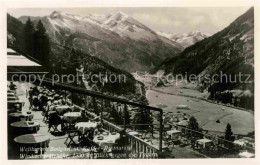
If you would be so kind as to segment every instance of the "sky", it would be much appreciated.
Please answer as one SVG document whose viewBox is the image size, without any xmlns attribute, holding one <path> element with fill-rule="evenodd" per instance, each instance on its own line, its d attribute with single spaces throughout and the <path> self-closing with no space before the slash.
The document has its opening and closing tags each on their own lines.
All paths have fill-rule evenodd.
<svg viewBox="0 0 260 165">
<path fill-rule="evenodd" d="M 238 17 L 248 10 L 251 7 L 200 7 L 202 8 L 194 7 L 175 7 L 167 8 L 163 7 L 153 8 L 131 8 L 24 8 L 8 9 L 8 13 L 17 18 L 24 15 L 29 16 L 45 16 L 50 15 L 54 10 L 73 14 L 78 14 L 84 16 L 90 14 L 103 14 L 114 13 L 120 11 L 134 18 L 150 28 L 155 31 L 167 32 L 174 33 L 186 33 L 192 31 L 199 30 L 204 33 L 213 34 L 223 29 L 229 25 L 233 21 Z"/>
</svg>

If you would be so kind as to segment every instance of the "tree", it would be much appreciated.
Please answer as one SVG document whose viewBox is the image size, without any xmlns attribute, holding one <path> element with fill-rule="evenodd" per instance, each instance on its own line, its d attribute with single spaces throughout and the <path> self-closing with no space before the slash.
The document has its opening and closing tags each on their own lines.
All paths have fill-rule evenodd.
<svg viewBox="0 0 260 165">
<path fill-rule="evenodd" d="M 24 51 L 30 55 L 30 56 L 34 57 L 33 50 L 34 52 L 34 33 L 35 31 L 34 26 L 30 19 L 30 17 L 29 17 L 25 24 L 23 31 L 23 38 L 24 42 L 23 43 L 24 47 Z"/>
<path fill-rule="evenodd" d="M 49 64 L 50 46 L 49 38 L 46 32 L 46 30 L 41 21 L 42 20 L 39 20 L 36 26 L 36 30 L 34 34 L 34 57 L 40 61 L 44 66 L 48 67 L 51 64 Z"/>
<path fill-rule="evenodd" d="M 199 131 L 199 126 L 196 118 L 192 116 L 189 120 L 188 124 L 187 128 L 188 126 L 188 129 L 195 130 L 193 131 L 191 131 L 191 135 L 194 136 L 198 134 L 194 132 L 195 131 Z"/>
<path fill-rule="evenodd" d="M 93 112 L 97 115 L 101 114 L 100 113 L 100 111 L 98 107 L 97 102 L 95 97 L 92 97 L 92 102 Z"/>
<path fill-rule="evenodd" d="M 133 123 L 136 124 L 152 124 L 153 122 L 152 114 L 149 109 L 145 109 L 142 108 L 138 109 L 136 114 L 135 115 L 133 119 Z M 145 96 L 141 96 L 140 98 L 141 99 L 136 101 L 139 102 L 141 104 L 147 105 L 148 103 L 148 102 Z M 150 127 L 148 126 L 140 126 L 137 128 L 144 130 L 142 129 L 147 129 Z"/>
<path fill-rule="evenodd" d="M 125 124 L 128 125 L 130 124 L 130 117 L 131 117 L 128 110 L 126 104 L 124 107 L 124 116 L 122 117 L 125 117 Z"/>
<path fill-rule="evenodd" d="M 234 140 L 232 138 L 233 133 L 231 127 L 232 126 L 228 123 L 226 127 L 225 134 L 225 140 L 230 141 Z M 233 145 L 232 144 L 231 142 L 227 142 L 225 143 L 228 148 L 229 148 Z"/>
<path fill-rule="evenodd" d="M 123 122 L 122 114 L 116 109 L 114 104 L 113 103 L 112 108 L 110 114 L 111 119 L 112 117 L 113 123 L 114 123 L 118 125 L 121 125 Z"/>
</svg>

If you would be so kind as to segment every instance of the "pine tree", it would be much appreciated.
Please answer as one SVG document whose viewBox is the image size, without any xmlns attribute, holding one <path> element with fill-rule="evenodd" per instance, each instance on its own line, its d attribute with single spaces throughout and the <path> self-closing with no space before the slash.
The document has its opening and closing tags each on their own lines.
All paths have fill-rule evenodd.
<svg viewBox="0 0 260 165">
<path fill-rule="evenodd" d="M 110 113 L 110 117 L 113 119 L 113 123 L 118 124 L 118 125 L 122 124 L 123 120 L 122 122 L 122 114 L 119 113 L 117 109 L 116 110 L 114 103 L 113 105 Z"/>
<path fill-rule="evenodd" d="M 50 65 L 49 62 L 50 47 L 50 43 L 49 38 L 46 32 L 46 30 L 41 21 L 42 20 L 39 20 L 36 26 L 36 30 L 34 34 L 34 54 L 35 58 L 39 60 L 44 66 L 48 67 Z"/>
<path fill-rule="evenodd" d="M 93 102 L 93 110 L 96 115 L 99 115 L 100 113 L 100 111 L 98 107 L 97 102 L 95 97 L 91 98 L 93 99 L 92 102 L 93 100 L 92 104 Z"/>
<path fill-rule="evenodd" d="M 35 57 L 33 52 L 34 50 L 34 34 L 35 30 L 33 24 L 30 19 L 30 17 L 29 17 L 25 24 L 23 31 L 23 38 L 24 42 L 23 43 L 25 52 L 29 54 L 30 56 Z"/>
<path fill-rule="evenodd" d="M 136 114 L 135 115 L 133 119 L 133 123 L 136 124 L 151 124 L 153 123 L 152 112 L 151 114 L 150 110 L 141 108 L 139 109 L 138 109 Z M 145 96 L 141 96 L 139 101 L 136 102 L 140 102 L 138 103 L 146 105 L 148 104 L 148 102 Z M 137 128 L 142 129 L 147 129 L 150 127 L 148 126 L 140 126 Z"/>
<path fill-rule="evenodd" d="M 196 118 L 192 116 L 189 120 L 188 125 L 187 127 L 189 127 L 187 128 L 195 131 L 198 131 L 199 130 L 199 126 Z M 196 132 L 195 134 L 192 130 L 191 133 L 192 136 L 196 135 Z"/>
<path fill-rule="evenodd" d="M 124 115 L 125 119 L 125 124 L 127 125 L 131 124 L 130 123 L 131 118 L 130 120 L 131 117 L 129 113 L 129 109 L 128 111 L 126 104 L 124 107 L 124 113 L 125 111 Z"/>
<path fill-rule="evenodd" d="M 232 141 L 232 137 L 233 131 L 232 133 L 231 125 L 228 123 L 226 127 L 225 134 L 225 140 L 230 141 Z M 228 142 L 225 143 L 228 148 L 230 148 L 232 145 L 232 143 Z"/>
</svg>

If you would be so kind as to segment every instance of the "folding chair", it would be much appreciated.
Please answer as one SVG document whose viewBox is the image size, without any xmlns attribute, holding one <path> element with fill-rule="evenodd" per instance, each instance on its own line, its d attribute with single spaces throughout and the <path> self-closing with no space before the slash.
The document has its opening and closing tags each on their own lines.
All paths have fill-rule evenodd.
<svg viewBox="0 0 260 165">
<path fill-rule="evenodd" d="M 67 133 L 68 137 L 66 139 L 64 143 L 65 144 L 68 146 L 73 145 L 71 144 L 76 145 L 78 144 L 74 141 L 75 136 L 76 137 L 79 136 L 78 131 L 79 130 L 68 130 Z"/>
<path fill-rule="evenodd" d="M 49 127 L 48 132 L 51 132 L 49 131 L 54 132 L 59 132 L 58 128 L 57 128 L 60 123 L 61 125 L 61 120 L 59 116 L 55 113 L 51 113 L 53 114 L 50 114 L 48 124 L 49 122 Z M 53 131 L 50 130 L 53 129 Z"/>
<path fill-rule="evenodd" d="M 163 141 L 165 145 L 169 148 L 171 145 L 173 149 L 174 146 L 174 144 L 173 140 L 172 140 L 170 135 L 166 135 L 166 137 L 163 137 Z"/>
<path fill-rule="evenodd" d="M 49 122 L 48 121 L 48 113 L 47 111 L 47 115 L 45 111 L 43 114 L 43 120 L 41 120 L 45 123 Z"/>
<path fill-rule="evenodd" d="M 50 126 L 49 127 L 48 132 L 55 132 L 59 132 L 58 127 L 57 129 L 58 125 L 52 125 Z M 52 128 L 52 131 L 51 130 Z"/>
</svg>

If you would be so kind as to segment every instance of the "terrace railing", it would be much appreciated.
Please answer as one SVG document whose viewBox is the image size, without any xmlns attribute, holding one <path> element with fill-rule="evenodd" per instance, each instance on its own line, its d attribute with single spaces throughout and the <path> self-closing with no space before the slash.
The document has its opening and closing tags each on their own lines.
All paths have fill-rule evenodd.
<svg viewBox="0 0 260 165">
<path fill-rule="evenodd" d="M 163 127 L 162 123 L 163 119 L 162 120 L 163 113 L 162 109 L 129 101 L 125 99 L 109 96 L 105 95 L 101 93 L 88 90 L 85 89 L 80 87 L 76 87 L 69 84 L 61 83 L 55 83 L 47 79 L 46 79 L 41 82 L 42 84 L 43 85 L 56 90 L 64 90 L 69 93 L 74 94 L 80 95 L 85 98 L 86 97 L 91 97 L 97 99 L 101 99 L 103 103 L 105 99 L 106 100 L 110 102 L 122 104 L 124 105 L 124 111 L 127 111 L 129 106 L 145 109 L 146 110 L 155 111 L 159 113 L 159 145 L 157 146 L 151 144 L 138 137 L 127 134 L 129 144 L 132 149 L 131 151 L 135 153 L 131 155 L 134 158 L 158 158 L 158 153 L 162 153 L 162 137 Z M 103 115 L 102 108 L 105 108 L 101 107 L 100 117 L 103 125 L 103 128 L 110 131 L 118 131 L 122 129 L 126 129 L 128 125 L 124 122 L 123 128 L 120 126 L 114 124 L 104 119 L 103 120 Z M 96 114 L 89 111 L 85 111 L 85 112 L 94 117 L 98 116 Z M 78 108 L 85 109 L 85 106 L 84 108 L 80 105 L 76 105 Z M 39 84 L 39 80 L 35 82 L 37 83 L 35 84 Z M 101 106 L 104 106 L 104 104 L 101 104 Z M 126 117 L 125 120 L 123 121 L 126 121 Z"/>
</svg>

